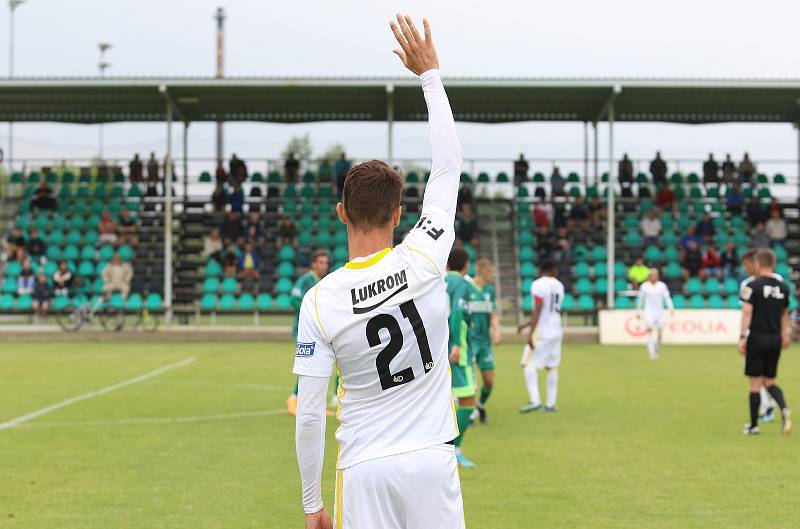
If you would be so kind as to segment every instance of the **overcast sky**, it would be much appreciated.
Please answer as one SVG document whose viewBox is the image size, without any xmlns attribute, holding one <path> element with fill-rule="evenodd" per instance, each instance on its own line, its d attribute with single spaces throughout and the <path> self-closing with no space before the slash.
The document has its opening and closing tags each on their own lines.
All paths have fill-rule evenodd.
<svg viewBox="0 0 800 529">
<path fill-rule="evenodd" d="M 16 76 L 84 76 L 97 74 L 97 41 L 111 41 L 109 75 L 213 75 L 215 39 L 213 15 L 218 4 L 226 8 L 226 74 L 232 76 L 405 75 L 393 53 L 394 41 L 386 23 L 396 9 L 430 19 L 444 75 L 466 76 L 629 76 L 799 78 L 797 21 L 800 17 L 800 2 L 787 0 L 764 2 L 720 0 L 654 2 L 627 0 L 453 0 L 390 2 L 371 0 L 267 2 L 259 0 L 71 0 L 29 0 L 16 11 Z M 657 148 L 670 158 L 700 158 L 713 151 L 721 156 L 730 151 L 738 158 L 747 149 L 757 159 L 795 159 L 798 138 L 790 125 L 728 125 L 694 126 L 631 124 L 616 127 L 616 155 L 629 151 L 633 157 L 650 157 Z M 225 150 L 246 157 L 276 157 L 292 135 L 310 132 L 316 152 L 340 141 L 354 158 L 381 157 L 386 155 L 384 124 L 325 124 L 292 125 L 228 124 Z M 533 158 L 582 157 L 582 124 L 549 124 L 459 125 L 465 158 L 510 158 L 523 151 Z M 97 127 L 47 124 L 17 124 L 15 158 L 92 156 L 97 150 Z M 165 127 L 155 124 L 120 124 L 106 126 L 106 154 L 125 158 L 133 151 L 163 150 Z M 429 151 L 425 128 L 417 123 L 397 126 L 395 154 L 399 157 L 428 157 Z M 196 124 L 190 128 L 190 156 L 214 156 L 214 130 L 212 125 Z M 8 11 L 6 1 L 0 8 L 0 72 L 6 75 Z M 0 144 L 6 146 L 7 128 L 1 126 Z M 600 152 L 607 153 L 604 128 Z M 797 173 L 792 164 L 783 171 Z"/>
</svg>

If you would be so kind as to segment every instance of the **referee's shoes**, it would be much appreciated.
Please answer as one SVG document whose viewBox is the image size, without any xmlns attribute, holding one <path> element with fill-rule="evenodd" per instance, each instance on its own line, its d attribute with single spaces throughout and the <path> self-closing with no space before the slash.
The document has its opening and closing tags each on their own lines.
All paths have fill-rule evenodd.
<svg viewBox="0 0 800 529">
<path fill-rule="evenodd" d="M 783 435 L 787 435 L 791 434 L 793 423 L 792 425 L 791 411 L 787 408 L 782 410 L 782 421 L 781 432 Z"/>
</svg>

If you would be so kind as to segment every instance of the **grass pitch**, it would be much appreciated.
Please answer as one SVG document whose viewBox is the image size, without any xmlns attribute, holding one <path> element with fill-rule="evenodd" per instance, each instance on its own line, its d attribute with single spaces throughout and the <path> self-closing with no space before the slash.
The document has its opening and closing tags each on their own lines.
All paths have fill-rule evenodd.
<svg viewBox="0 0 800 529">
<path fill-rule="evenodd" d="M 0 424 L 74 397 L 101 389 L 194 356 L 194 362 L 47 413 L 0 432 L 0 528 L 119 529 L 291 528 L 303 526 L 293 442 L 293 419 L 282 411 L 291 385 L 292 346 L 287 343 L 256 344 L 0 343 Z M 747 414 L 747 392 L 741 360 L 733 347 L 666 347 L 659 362 L 648 361 L 644 348 L 567 344 L 561 369 L 559 413 L 520 416 L 516 409 L 527 400 L 518 361 L 519 345 L 500 346 L 495 392 L 489 403 L 491 425 L 472 427 L 465 438 L 464 452 L 480 466 L 460 471 L 469 529 L 556 528 L 703 528 L 799 527 L 795 505 L 800 493 L 800 451 L 796 438 L 780 437 L 777 424 L 765 426 L 759 438 L 744 438 L 739 432 Z M 790 403 L 800 410 L 800 365 L 796 347 L 784 353 L 779 379 Z M 325 504 L 332 510 L 335 419 L 330 419 L 324 482 Z"/>
</svg>

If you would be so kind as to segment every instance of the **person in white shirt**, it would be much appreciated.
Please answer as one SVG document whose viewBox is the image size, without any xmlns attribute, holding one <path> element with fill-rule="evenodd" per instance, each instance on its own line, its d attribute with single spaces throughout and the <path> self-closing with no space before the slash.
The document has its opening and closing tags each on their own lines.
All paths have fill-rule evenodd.
<svg viewBox="0 0 800 529">
<path fill-rule="evenodd" d="M 564 285 L 555 277 L 557 267 L 553 261 L 547 260 L 540 264 L 541 277 L 534 281 L 531 287 L 533 306 L 530 322 L 520 325 L 517 330 L 518 334 L 530 326 L 521 361 L 526 384 L 529 394 L 529 402 L 519 410 L 523 414 L 541 409 L 541 400 L 538 383 L 538 371 L 544 369 L 547 373 L 546 402 L 544 412 L 556 412 L 558 380 L 558 368 L 560 364 L 563 333 L 561 318 L 561 306 L 565 293 Z"/>
<path fill-rule="evenodd" d="M 645 244 L 657 244 L 662 230 L 661 220 L 658 218 L 654 209 L 650 209 L 645 217 L 640 222 L 640 227 Z"/>
<path fill-rule="evenodd" d="M 651 359 L 657 359 L 660 353 L 664 320 L 663 314 L 665 306 L 670 310 L 671 315 L 674 315 L 674 308 L 668 288 L 665 283 L 659 280 L 659 271 L 653 267 L 647 279 L 639 288 L 637 300 L 637 318 L 642 318 L 641 310 L 644 310 L 644 324 L 647 331 L 647 349 Z"/>
<path fill-rule="evenodd" d="M 740 284 L 739 289 L 740 299 L 745 299 L 744 295 L 746 287 L 756 278 L 757 270 L 757 264 L 755 260 L 758 249 L 748 249 L 742 256 L 742 266 L 747 276 Z M 759 421 L 765 423 L 772 422 L 775 417 L 775 411 L 778 405 L 763 385 L 760 390 L 760 398 Z M 783 277 L 779 274 L 773 272 L 772 276 L 777 279 L 783 281 Z"/>
<path fill-rule="evenodd" d="M 375 160 L 353 166 L 344 183 L 342 200 L 336 207 L 339 219 L 347 226 L 349 263 L 317 282 L 303 297 L 300 313 L 294 373 L 299 375 L 299 399 L 296 422 L 296 444 L 307 529 L 329 529 L 332 523 L 322 503 L 321 480 L 325 439 L 325 408 L 328 379 L 335 364 L 340 376 L 337 438 L 339 445 L 335 491 L 334 526 L 338 529 L 464 529 L 465 523 L 454 441 L 458 434 L 448 361 L 448 302 L 445 286 L 446 263 L 455 239 L 454 224 L 462 158 L 453 116 L 441 79 L 428 21 L 424 21 L 424 38 L 409 17 L 399 16 L 390 26 L 401 47 L 395 50 L 405 66 L 420 78 L 429 116 L 432 151 L 432 165 L 419 220 L 399 246 L 392 248 L 393 232 L 400 220 L 403 179 L 389 164 Z"/>
</svg>

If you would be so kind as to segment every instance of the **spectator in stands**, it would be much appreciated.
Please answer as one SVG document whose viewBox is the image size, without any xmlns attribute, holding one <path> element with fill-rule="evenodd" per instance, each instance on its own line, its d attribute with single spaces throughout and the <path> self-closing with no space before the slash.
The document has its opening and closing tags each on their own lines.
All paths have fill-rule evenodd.
<svg viewBox="0 0 800 529">
<path fill-rule="evenodd" d="M 705 278 L 712 277 L 720 278 L 722 274 L 722 270 L 721 255 L 715 244 L 713 242 L 708 244 L 708 246 L 702 257 L 702 263 L 703 277 Z"/>
<path fill-rule="evenodd" d="M 551 196 L 565 196 L 565 192 L 566 180 L 561 174 L 559 167 L 554 166 L 553 171 L 551 175 Z"/>
<path fill-rule="evenodd" d="M 99 234 L 100 232 L 99 240 L 101 244 L 105 243 L 114 244 L 117 242 L 117 225 L 108 210 L 104 210 L 99 225 Z"/>
<path fill-rule="evenodd" d="M 703 181 L 705 184 L 712 183 L 719 183 L 719 165 L 713 157 L 713 153 L 709 153 L 709 157 L 703 164 Z"/>
<path fill-rule="evenodd" d="M 533 219 L 535 226 L 540 227 L 545 226 L 549 226 L 553 213 L 552 205 L 543 199 L 539 199 L 535 205 L 532 212 Z"/>
<path fill-rule="evenodd" d="M 215 172 L 215 179 L 218 186 L 227 183 L 228 177 L 223 164 L 220 160 L 217 165 Z"/>
<path fill-rule="evenodd" d="M 283 218 L 278 227 L 278 231 L 277 246 L 280 247 L 284 245 L 290 245 L 295 248 L 297 248 L 298 242 L 297 238 L 298 236 L 298 228 L 290 218 Z"/>
<path fill-rule="evenodd" d="M 703 260 L 699 244 L 693 240 L 687 242 L 687 248 L 682 257 L 682 262 L 683 272 L 685 279 L 692 277 L 701 277 L 703 266 Z"/>
<path fill-rule="evenodd" d="M 467 243 L 476 248 L 478 247 L 478 238 L 479 230 L 477 220 L 473 215 L 471 205 L 466 204 L 458 220 L 457 238 L 463 242 L 461 243 Z"/>
<path fill-rule="evenodd" d="M 650 271 L 650 267 L 646 266 L 642 257 L 637 257 L 634 264 L 628 270 L 627 278 L 632 284 L 634 289 L 636 289 L 648 278 Z"/>
<path fill-rule="evenodd" d="M 569 212 L 569 220 L 573 223 L 573 227 L 576 227 L 580 229 L 587 229 L 589 224 L 590 212 L 588 207 L 581 197 L 577 196 L 574 201 Z"/>
<path fill-rule="evenodd" d="M 219 182 L 218 182 L 211 197 L 211 202 L 213 206 L 213 211 L 218 212 L 224 211 L 228 200 L 226 192 L 224 186 Z"/>
<path fill-rule="evenodd" d="M 694 243 L 694 245 L 700 247 L 703 243 L 703 239 L 696 234 L 696 230 L 695 226 L 690 225 L 687 229 L 687 233 L 679 239 L 679 244 L 683 252 L 689 251 L 690 244 Z"/>
<path fill-rule="evenodd" d="M 730 242 L 725 244 L 725 248 L 720 257 L 720 263 L 723 277 L 728 278 L 729 277 L 738 278 L 740 262 L 734 243 Z"/>
<path fill-rule="evenodd" d="M 37 318 L 46 319 L 50 304 L 50 289 L 47 282 L 47 277 L 41 273 L 37 276 L 33 287 L 32 296 L 32 306 L 34 313 Z"/>
<path fill-rule="evenodd" d="M 241 185 L 237 183 L 234 187 L 228 198 L 229 203 L 231 211 L 242 213 L 245 199 L 243 191 Z"/>
<path fill-rule="evenodd" d="M 216 228 L 212 228 L 207 236 L 203 240 L 203 246 L 202 257 L 207 260 L 212 259 L 219 261 L 221 260 L 221 255 L 223 248 L 222 240 L 219 235 L 219 232 Z"/>
<path fill-rule="evenodd" d="M 741 182 L 749 183 L 756 172 L 756 167 L 750 159 L 749 154 L 745 151 L 743 160 L 740 162 L 738 170 L 739 178 Z"/>
<path fill-rule="evenodd" d="M 763 222 L 759 222 L 754 228 L 752 233 L 751 244 L 752 248 L 770 248 L 770 237 L 767 233 Z"/>
<path fill-rule="evenodd" d="M 345 178 L 351 167 L 351 162 L 347 159 L 346 154 L 342 152 L 339 159 L 336 162 L 334 168 L 336 175 L 337 192 L 339 201 L 341 201 Z"/>
<path fill-rule="evenodd" d="M 659 207 L 664 211 L 675 210 L 677 206 L 677 200 L 675 194 L 665 182 L 661 186 L 656 196 L 656 201 Z"/>
<path fill-rule="evenodd" d="M 57 270 L 54 272 L 53 277 L 54 293 L 58 296 L 62 295 L 65 296 L 69 295 L 69 289 L 71 288 L 73 281 L 73 275 L 69 268 L 67 262 L 64 260 L 59 261 Z"/>
<path fill-rule="evenodd" d="M 571 236 L 566 228 L 563 227 L 558 230 L 553 253 L 553 256 L 556 261 L 560 271 L 565 272 L 569 270 L 573 257 Z"/>
<path fill-rule="evenodd" d="M 31 265 L 31 260 L 27 257 L 23 262 L 21 272 L 17 279 L 17 295 L 28 295 L 32 294 L 35 280 L 34 274 Z"/>
<path fill-rule="evenodd" d="M 295 183 L 298 179 L 300 163 L 295 157 L 295 153 L 291 152 L 285 161 L 284 167 L 285 173 L 285 178 L 288 183 Z"/>
<path fill-rule="evenodd" d="M 15 260 L 17 255 L 17 249 L 20 248 L 25 252 L 26 242 L 19 227 L 14 227 L 12 231 L 6 239 L 4 247 L 5 255 L 8 260 Z"/>
<path fill-rule="evenodd" d="M 38 260 L 46 254 L 47 247 L 44 241 L 39 235 L 37 228 L 32 228 L 30 231 L 27 243 L 27 253 L 33 258 Z"/>
<path fill-rule="evenodd" d="M 553 258 L 553 254 L 556 248 L 556 243 L 548 226 L 541 226 L 538 233 L 537 240 L 537 255 L 539 262 L 542 262 Z"/>
<path fill-rule="evenodd" d="M 147 163 L 147 178 L 148 182 L 157 182 L 159 179 L 159 163 L 156 158 L 154 152 L 151 152 L 150 156 Z"/>
<path fill-rule="evenodd" d="M 159 195 L 158 187 L 157 183 L 152 181 L 148 181 L 147 186 L 145 193 L 145 197 L 158 197 Z M 154 211 L 154 206 L 150 205 L 152 206 L 146 207 L 147 210 Z"/>
<path fill-rule="evenodd" d="M 137 152 L 132 159 L 129 164 L 129 181 L 133 183 L 143 182 L 143 163 Z"/>
<path fill-rule="evenodd" d="M 721 166 L 722 170 L 722 174 L 723 182 L 729 184 L 734 181 L 736 169 L 735 163 L 732 159 L 729 152 L 726 157 Z"/>
<path fill-rule="evenodd" d="M 238 266 L 238 279 L 241 281 L 245 281 L 249 280 L 254 281 L 258 281 L 259 277 L 259 259 L 257 253 L 254 249 L 253 243 L 248 241 L 245 245 L 245 249 L 240 256 Z"/>
<path fill-rule="evenodd" d="M 728 212 L 732 214 L 739 215 L 742 213 L 745 203 L 744 195 L 741 191 L 740 185 L 734 182 L 733 186 L 728 189 L 726 199 Z"/>
<path fill-rule="evenodd" d="M 715 235 L 716 231 L 710 213 L 706 212 L 703 216 L 698 222 L 695 228 L 695 234 L 703 239 L 703 241 L 707 243 L 711 241 Z"/>
<path fill-rule="evenodd" d="M 647 245 L 653 245 L 658 244 L 662 228 L 662 224 L 660 219 L 657 214 L 656 210 L 651 208 L 640 222 L 640 227 L 644 242 Z"/>
<path fill-rule="evenodd" d="M 224 253 L 222 263 L 225 277 L 236 277 L 236 274 L 239 261 L 239 250 L 233 242 L 228 242 Z"/>
<path fill-rule="evenodd" d="M 529 163 L 525 158 L 523 153 L 521 153 L 518 159 L 514 161 L 513 167 L 514 181 L 516 185 L 529 181 L 528 180 Z"/>
<path fill-rule="evenodd" d="M 264 234 L 259 214 L 257 211 L 250 211 L 245 225 L 245 232 L 247 240 L 257 243 L 263 242 Z"/>
<path fill-rule="evenodd" d="M 651 161 L 649 169 L 654 184 L 658 187 L 667 183 L 667 176 L 668 170 L 666 162 L 661 157 L 660 151 L 656 153 L 656 157 Z"/>
<path fill-rule="evenodd" d="M 751 196 L 746 207 L 746 212 L 751 226 L 756 226 L 757 224 L 766 222 L 767 216 L 765 209 L 761 205 L 757 197 L 755 196 Z"/>
<path fill-rule="evenodd" d="M 559 202 L 552 200 L 553 213 L 553 217 L 552 228 L 557 229 L 563 227 L 567 227 L 568 223 L 567 213 L 565 204 L 563 202 Z"/>
<path fill-rule="evenodd" d="M 244 233 L 243 223 L 240 214 L 234 211 L 229 211 L 222 224 L 221 231 L 223 242 L 226 246 L 230 243 L 234 243 L 242 237 Z"/>
<path fill-rule="evenodd" d="M 473 207 L 473 196 L 472 191 L 470 187 L 466 182 L 460 188 L 458 192 L 457 199 L 457 211 L 462 211 L 464 204 L 469 204 L 470 207 Z"/>
<path fill-rule="evenodd" d="M 229 162 L 229 183 L 232 185 L 242 184 L 247 178 L 247 170 L 245 162 L 237 157 L 237 156 L 234 152 Z"/>
<path fill-rule="evenodd" d="M 127 209 L 122 209 L 120 212 L 120 219 L 117 228 L 120 244 L 127 244 L 133 246 L 138 245 L 138 232 L 139 228 L 136 221 Z"/>
<path fill-rule="evenodd" d="M 772 210 L 770 218 L 766 223 L 765 230 L 772 243 L 783 243 L 787 237 L 787 225 L 784 219 L 780 216 L 780 212 L 776 210 Z"/>
<path fill-rule="evenodd" d="M 589 205 L 590 212 L 591 218 L 591 222 L 594 227 L 599 227 L 603 225 L 606 219 L 607 215 L 607 208 L 605 203 L 601 201 L 599 197 L 595 196 L 592 199 Z"/>
<path fill-rule="evenodd" d="M 632 162 L 629 158 L 627 153 L 625 153 L 622 160 L 619 161 L 618 166 L 619 181 L 623 183 L 633 183 L 634 179 L 634 168 Z"/>
<path fill-rule="evenodd" d="M 766 217 L 770 219 L 775 212 L 782 218 L 783 216 L 783 212 L 780 205 L 774 196 L 770 201 L 770 202 L 766 209 Z"/>
<path fill-rule="evenodd" d="M 127 299 L 130 289 L 131 282 L 133 275 L 132 267 L 129 263 L 123 262 L 119 254 L 115 254 L 111 260 L 102 271 L 103 287 L 103 292 L 108 300 L 114 292 L 118 292 L 122 295 L 123 299 Z"/>
<path fill-rule="evenodd" d="M 52 210 L 56 209 L 57 204 L 51 188 L 42 180 L 37 188 L 31 200 L 31 207 L 40 210 Z"/>
</svg>

